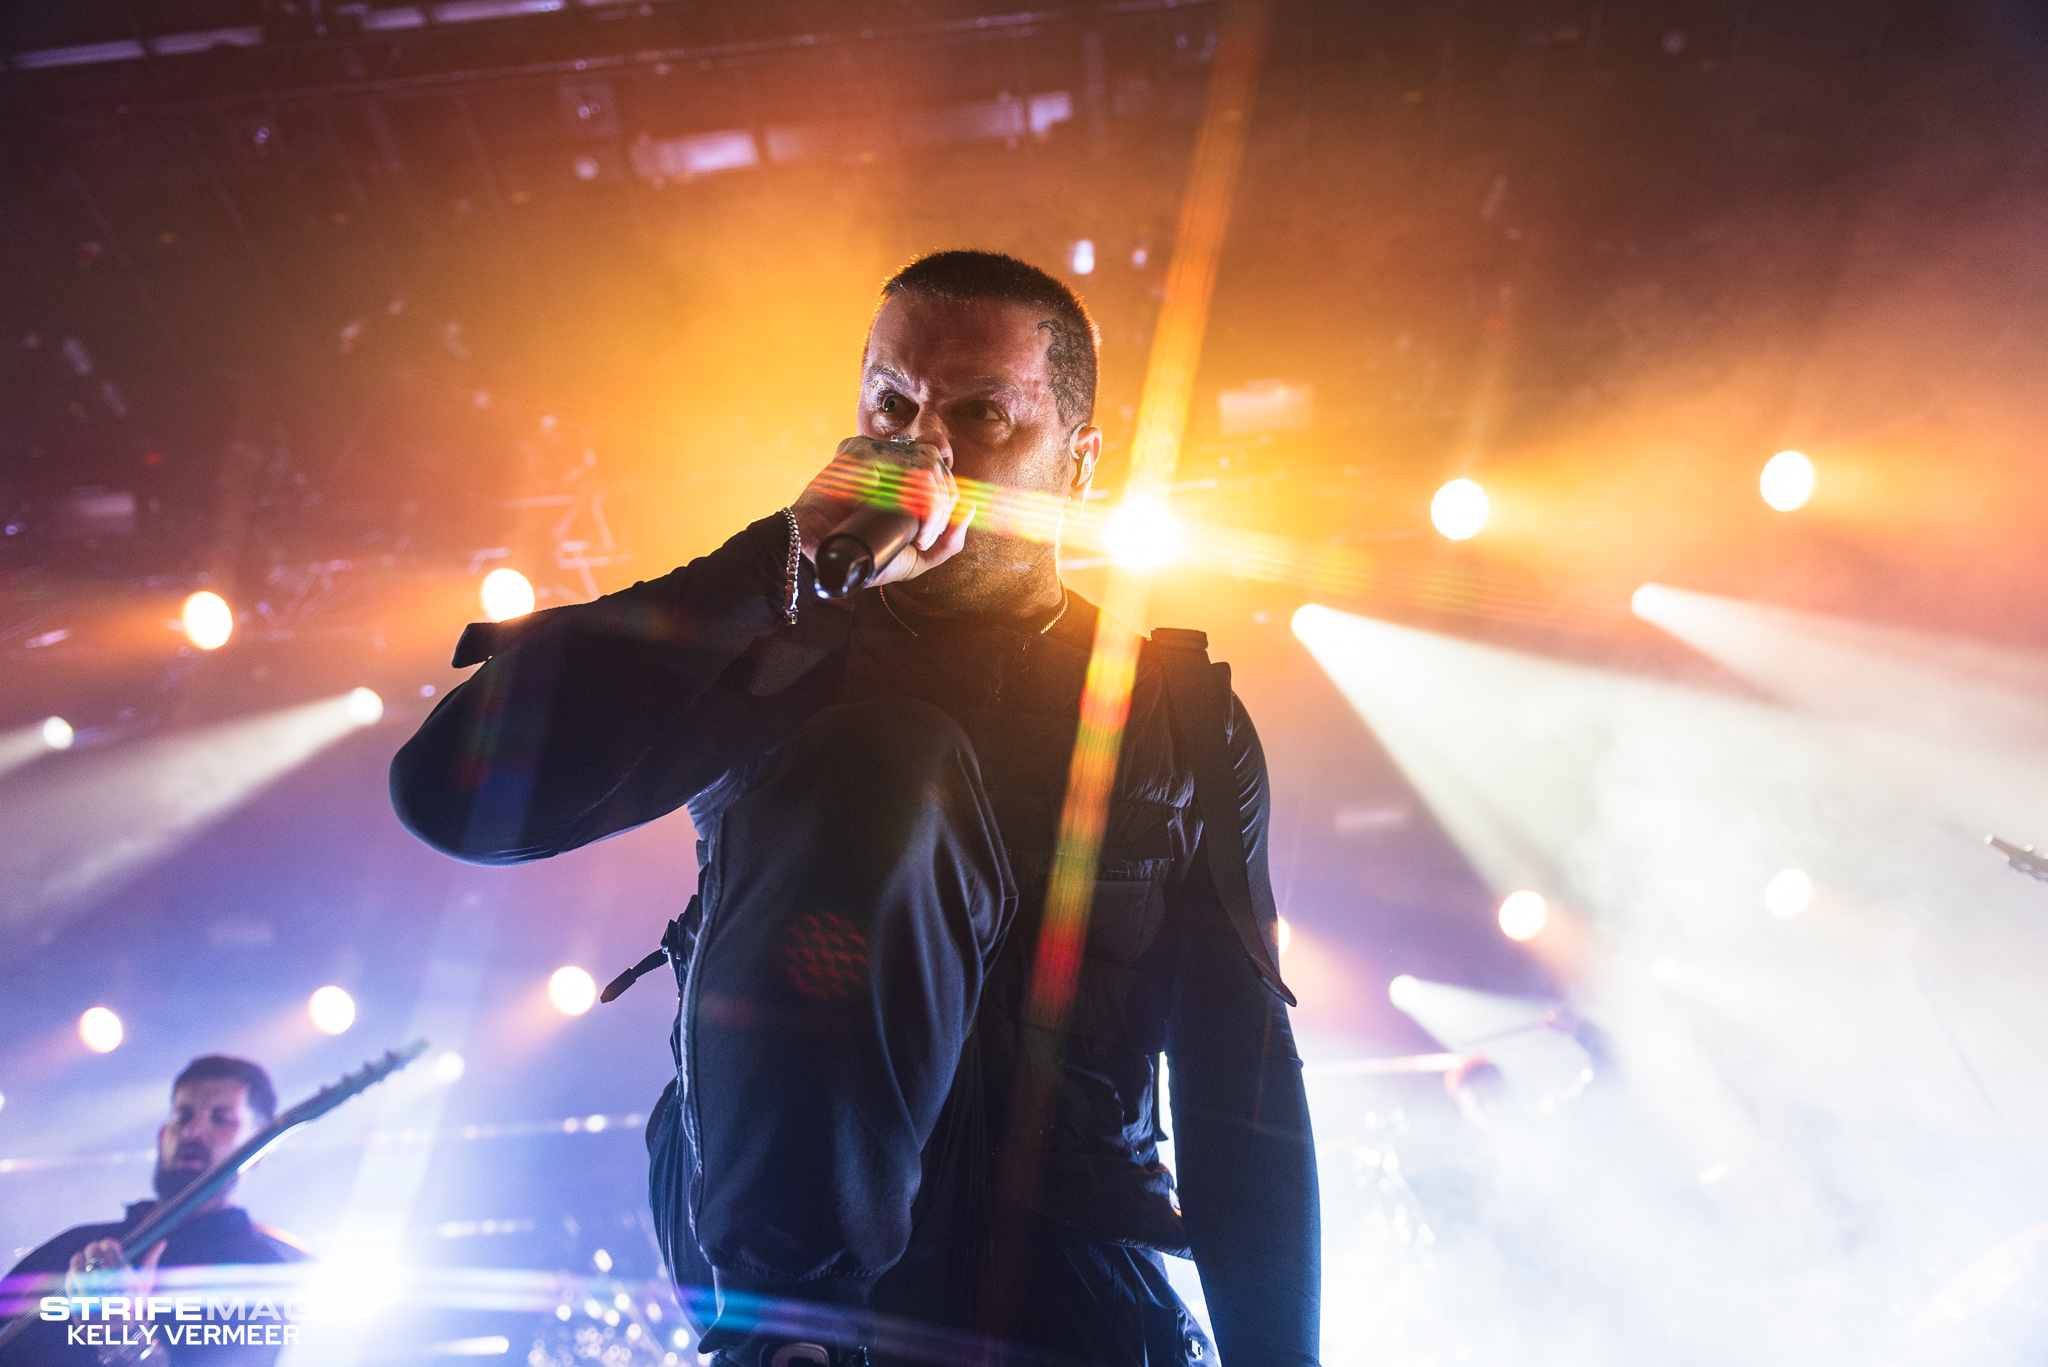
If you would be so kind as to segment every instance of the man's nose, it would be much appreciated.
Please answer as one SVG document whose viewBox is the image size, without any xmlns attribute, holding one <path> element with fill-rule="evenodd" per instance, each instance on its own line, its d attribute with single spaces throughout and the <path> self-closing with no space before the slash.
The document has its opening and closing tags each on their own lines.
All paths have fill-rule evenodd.
<svg viewBox="0 0 2048 1367">
<path fill-rule="evenodd" d="M 920 409 L 913 421 L 900 435 L 907 440 L 932 445 L 938 449 L 941 459 L 950 470 L 953 464 L 953 455 L 949 437 L 942 420 L 928 409 Z"/>
</svg>

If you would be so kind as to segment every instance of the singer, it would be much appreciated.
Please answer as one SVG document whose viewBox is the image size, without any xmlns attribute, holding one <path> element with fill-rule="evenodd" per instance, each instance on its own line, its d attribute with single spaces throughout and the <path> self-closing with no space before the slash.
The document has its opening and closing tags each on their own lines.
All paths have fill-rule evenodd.
<svg viewBox="0 0 2048 1367">
<path fill-rule="evenodd" d="M 978 1360 L 1105 1364 L 1300 1367 L 1317 1359 L 1319 1280 L 1314 1154 L 1299 1066 L 1272 952 L 1266 767 L 1249 717 L 1220 687 L 1210 716 L 1186 704 L 1164 638 L 1140 657 L 1071 1016 L 1057 1033 L 1021 1019 L 1098 609 L 1061 584 L 1055 543 L 982 527 L 956 480 L 1020 489 L 1076 509 L 1097 463 L 1095 332 L 1080 301 L 1052 276 L 1004 255 L 954 250 L 920 258 L 885 282 L 864 353 L 855 435 L 792 503 L 661 580 L 464 635 L 456 663 L 488 662 L 444 700 L 392 764 L 392 799 L 410 830 L 457 858 L 499 864 L 546 857 L 688 807 L 698 835 L 700 891 L 664 938 L 681 988 L 673 1081 L 649 1125 L 653 1213 L 678 1283 L 715 1289 L 704 1348 L 727 1367 L 836 1367 L 867 1362 L 877 1314 L 976 1337 Z M 824 602 L 813 589 L 819 543 L 846 529 L 904 545 L 846 599 Z M 1239 818 L 1244 877 L 1211 877 L 1201 796 L 1222 786 L 1220 809 Z M 1214 1351 L 1163 1275 L 1163 1253 L 1194 1257 L 1215 1331 Z M 1014 1099 L 1025 1060 L 1056 1059 L 1057 1097 L 1030 1135 Z M 1169 1058 L 1177 1174 L 1158 1158 L 1160 1054 Z M 860 498 L 880 474 L 901 491 L 893 524 Z M 1021 1150 L 1041 1157 L 1021 1181 L 1004 1159 Z M 1198 754 L 1223 755 L 1198 791 Z"/>
</svg>

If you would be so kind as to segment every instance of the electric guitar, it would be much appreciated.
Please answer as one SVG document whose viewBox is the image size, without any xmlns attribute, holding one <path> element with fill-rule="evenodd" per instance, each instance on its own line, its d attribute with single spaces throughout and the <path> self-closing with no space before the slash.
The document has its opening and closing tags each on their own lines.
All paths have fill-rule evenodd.
<svg viewBox="0 0 2048 1367">
<path fill-rule="evenodd" d="M 289 1131 L 324 1115 L 419 1058 L 430 1046 L 424 1037 L 367 1064 L 278 1115 L 267 1126 L 209 1168 L 175 1196 L 158 1202 L 147 1217 L 120 1241 L 123 1261 L 131 1265 L 150 1247 L 164 1238 L 201 1206 L 226 1188 L 236 1177 Z M 0 1328 L 0 1350 L 13 1342 L 38 1317 L 33 1309 Z"/>
<path fill-rule="evenodd" d="M 2048 881 L 2048 856 L 2037 852 L 2030 846 L 2023 847 L 2014 845 L 1995 836 L 1987 836 L 1986 843 L 2006 858 L 2013 869 L 2027 876 L 2040 881 Z"/>
</svg>

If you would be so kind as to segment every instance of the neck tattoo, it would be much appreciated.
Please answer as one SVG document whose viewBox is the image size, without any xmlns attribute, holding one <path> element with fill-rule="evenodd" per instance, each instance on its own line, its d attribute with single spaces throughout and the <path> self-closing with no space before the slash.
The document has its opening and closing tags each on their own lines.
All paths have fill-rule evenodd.
<svg viewBox="0 0 2048 1367">
<path fill-rule="evenodd" d="M 922 634 L 899 614 L 889 599 L 885 587 L 878 587 L 876 591 L 883 606 L 893 620 L 914 638 Z M 1066 587 L 1062 582 L 1060 604 L 1053 616 L 1038 630 L 1036 634 L 1045 635 L 1061 620 L 1069 605 L 1070 597 Z"/>
</svg>

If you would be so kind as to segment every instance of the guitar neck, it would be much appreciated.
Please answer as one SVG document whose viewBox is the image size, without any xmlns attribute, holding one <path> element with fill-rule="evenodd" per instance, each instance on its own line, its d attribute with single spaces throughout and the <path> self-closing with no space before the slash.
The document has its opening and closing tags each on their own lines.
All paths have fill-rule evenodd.
<svg viewBox="0 0 2048 1367">
<path fill-rule="evenodd" d="M 399 1050 L 395 1050 L 284 1112 L 174 1196 L 159 1202 L 137 1228 L 122 1239 L 122 1257 L 131 1264 L 201 1207 L 225 1190 L 248 1165 L 291 1130 L 319 1117 L 418 1058 L 429 1045 L 423 1038 Z"/>
</svg>

